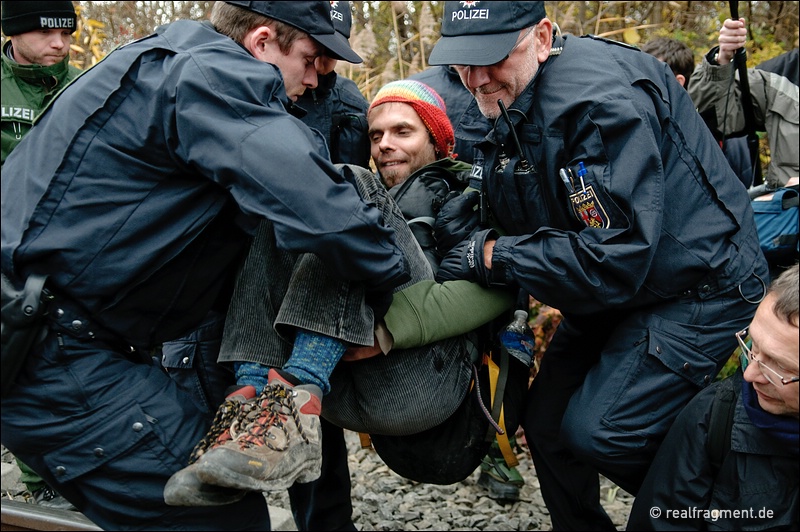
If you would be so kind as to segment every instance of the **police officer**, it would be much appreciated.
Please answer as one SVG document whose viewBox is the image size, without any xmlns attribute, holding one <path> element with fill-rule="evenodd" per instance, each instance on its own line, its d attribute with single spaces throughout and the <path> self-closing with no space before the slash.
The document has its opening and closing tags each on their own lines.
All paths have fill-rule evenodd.
<svg viewBox="0 0 800 532">
<path fill-rule="evenodd" d="M 3 78 L 0 82 L 2 106 L 2 127 L 0 131 L 0 165 L 4 164 L 7 157 L 32 127 L 34 120 L 60 90 L 82 72 L 69 64 L 70 41 L 76 28 L 77 17 L 71 1 L 30 1 L 8 2 L 2 4 L 2 32 L 9 38 L 3 47 L 0 63 Z M 37 504 L 62 509 L 75 509 L 72 505 L 49 486 L 28 466 L 17 459 L 22 474 L 21 478 Z"/>
<path fill-rule="evenodd" d="M 316 87 L 307 89 L 298 99 L 296 103 L 306 114 L 300 117 L 302 121 L 322 134 L 329 150 L 332 162 L 352 164 L 368 168 L 370 156 L 366 113 L 369 103 L 353 80 L 337 74 L 334 70 L 338 61 L 335 57 L 319 56 L 316 61 L 319 82 Z M 335 35 L 342 41 L 344 45 L 349 46 L 352 18 L 350 1 L 331 3 L 331 17 L 336 29 Z M 361 58 L 353 51 L 354 57 L 350 57 L 347 61 L 357 64 L 362 62 Z"/>
<path fill-rule="evenodd" d="M 1 61 L 2 77 L 0 84 L 2 96 L 2 129 L 0 133 L 0 155 L 3 165 L 7 157 L 33 125 L 34 118 L 42 111 L 58 92 L 80 73 L 79 69 L 68 64 L 71 37 L 76 28 L 77 17 L 71 1 L 2 1 L 2 32 L 8 39 L 3 48 Z"/>
<path fill-rule="evenodd" d="M 177 21 L 140 40 L 119 48 L 65 89 L 7 161 L 2 173 L 2 272 L 20 285 L 30 274 L 48 274 L 47 289 L 52 294 L 45 339 L 31 351 L 11 393 L 2 400 L 2 442 L 99 526 L 106 529 L 267 529 L 270 522 L 264 497 L 256 492 L 223 509 L 167 507 L 162 493 L 169 476 L 183 467 L 195 443 L 206 433 L 212 419 L 150 356 L 161 343 L 195 330 L 212 309 L 226 309 L 228 289 L 258 220 L 272 219 L 277 244 L 288 251 L 315 253 L 339 277 L 365 283 L 374 309 L 388 308 L 392 289 L 409 278 L 394 236 L 336 168 L 320 154 L 310 129 L 285 111 L 291 101 L 318 82 L 313 60 L 324 52 L 339 57 L 347 53 L 335 37 L 328 2 L 231 2 L 216 2 L 209 22 Z"/>
<path fill-rule="evenodd" d="M 524 429 L 554 529 L 615 529 L 599 502 L 598 471 L 635 495 L 659 444 L 678 412 L 698 391 L 709 384 L 737 344 L 731 332 L 746 327 L 764 293 L 767 267 L 759 248 L 749 200 L 687 94 L 666 65 L 635 48 L 591 37 L 555 37 L 542 2 L 446 3 L 441 38 L 432 51 L 430 64 L 453 64 L 485 115 L 494 121 L 494 129 L 479 146 L 472 178 L 484 193 L 484 217 L 500 229 L 482 229 L 455 247 L 442 262 L 439 279 L 468 278 L 489 286 L 518 285 L 538 300 L 559 309 L 564 315 L 530 390 Z"/>
</svg>

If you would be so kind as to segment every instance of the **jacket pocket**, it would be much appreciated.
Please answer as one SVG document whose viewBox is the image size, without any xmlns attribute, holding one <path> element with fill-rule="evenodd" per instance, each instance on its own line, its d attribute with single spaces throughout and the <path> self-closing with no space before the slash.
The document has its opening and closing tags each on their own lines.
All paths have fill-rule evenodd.
<svg viewBox="0 0 800 532">
<path fill-rule="evenodd" d="M 95 424 L 88 430 L 83 431 L 78 437 L 44 456 L 44 461 L 51 472 L 59 482 L 68 482 L 99 468 L 126 453 L 147 439 L 156 438 L 152 425 L 156 423 L 155 419 L 145 414 L 139 405 L 134 403 L 127 410 L 119 411 L 102 422 Z"/>
<path fill-rule="evenodd" d="M 220 314 L 212 312 L 201 326 L 183 338 L 164 343 L 162 349 L 162 366 L 167 372 L 172 380 L 191 396 L 196 406 L 207 415 L 212 415 L 224 399 L 227 386 L 233 384 L 234 378 L 228 367 L 217 363 L 225 318 Z"/>
<path fill-rule="evenodd" d="M 622 382 L 615 384 L 620 390 L 603 417 L 604 424 L 625 432 L 635 433 L 646 438 L 662 438 L 678 413 L 699 390 L 711 382 L 717 371 L 715 360 L 686 339 L 694 336 L 696 332 L 685 328 L 682 324 L 656 317 L 647 328 L 646 337 L 641 339 L 633 349 L 638 350 L 638 356 L 633 361 Z"/>
<path fill-rule="evenodd" d="M 678 324 L 661 319 L 658 327 L 654 326 L 648 330 L 649 335 L 647 351 L 648 355 L 657 359 L 676 375 L 700 388 L 708 385 L 717 373 L 716 360 L 699 350 L 691 343 L 683 339 L 688 335 Z"/>
</svg>

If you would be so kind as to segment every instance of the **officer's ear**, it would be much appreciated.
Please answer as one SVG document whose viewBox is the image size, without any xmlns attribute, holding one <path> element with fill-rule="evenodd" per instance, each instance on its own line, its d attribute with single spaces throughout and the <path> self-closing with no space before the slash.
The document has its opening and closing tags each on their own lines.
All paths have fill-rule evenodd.
<svg viewBox="0 0 800 532">
<path fill-rule="evenodd" d="M 271 62 L 275 50 L 278 46 L 274 29 L 269 26 L 261 25 L 249 31 L 245 36 L 242 45 L 257 59 L 264 62 Z"/>
<path fill-rule="evenodd" d="M 537 58 L 540 63 L 546 61 L 549 56 L 552 45 L 553 29 L 552 22 L 547 18 L 543 18 L 537 25 L 534 31 L 534 36 L 536 48 Z"/>
</svg>

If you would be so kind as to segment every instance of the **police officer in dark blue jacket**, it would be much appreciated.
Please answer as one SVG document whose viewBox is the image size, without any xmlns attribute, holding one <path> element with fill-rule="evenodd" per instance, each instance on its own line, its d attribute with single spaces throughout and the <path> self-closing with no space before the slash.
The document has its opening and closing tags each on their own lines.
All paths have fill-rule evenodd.
<svg viewBox="0 0 800 532">
<path fill-rule="evenodd" d="M 393 287 L 409 279 L 392 232 L 381 223 L 379 212 L 361 199 L 353 185 L 321 154 L 311 130 L 286 111 L 290 102 L 316 83 L 315 58 L 324 53 L 346 60 L 354 53 L 335 38 L 328 2 L 216 2 L 210 22 L 179 21 L 160 28 L 155 34 L 117 49 L 63 92 L 7 160 L 2 173 L 2 273 L 21 286 L 30 275 L 48 275 L 46 288 L 51 295 L 45 340 L 33 347 L 10 395 L 3 394 L 2 442 L 99 526 L 108 529 L 269 529 L 265 497 L 256 492 L 223 509 L 168 507 L 162 498 L 168 477 L 185 466 L 189 453 L 211 424 L 209 413 L 150 357 L 160 344 L 194 330 L 213 309 L 226 310 L 228 289 L 259 218 L 272 220 L 278 245 L 290 251 L 317 253 L 338 276 L 365 283 L 377 312 L 386 307 Z"/>
<path fill-rule="evenodd" d="M 635 495 L 657 448 L 678 412 L 696 393 L 711 382 L 737 344 L 732 333 L 748 324 L 765 290 L 767 267 L 759 248 L 748 195 L 737 180 L 685 90 L 676 81 L 668 66 L 638 49 L 592 37 L 555 37 L 542 2 L 446 2 L 441 38 L 432 52 L 429 63 L 454 65 L 484 114 L 494 122 L 494 129 L 478 147 L 472 184 L 483 191 L 481 212 L 486 222 L 499 228 L 478 230 L 451 250 L 440 266 L 440 280 L 467 277 L 488 286 L 517 286 L 564 315 L 531 388 L 524 428 L 554 529 L 615 529 L 599 502 L 598 471 Z M 475 198 L 466 194 L 444 206 L 440 218 Z M 454 221 L 455 230 L 468 224 L 464 219 Z M 447 235 L 447 226 L 440 226 L 437 233 Z"/>
<path fill-rule="evenodd" d="M 370 159 L 369 140 L 367 136 L 368 128 L 366 114 L 369 104 L 354 81 L 346 77 L 338 75 L 334 70 L 338 61 L 335 57 L 321 56 L 316 60 L 319 84 L 313 88 L 308 88 L 295 102 L 305 113 L 300 119 L 310 127 L 319 131 L 325 139 L 333 163 L 352 164 L 368 168 Z M 351 5 L 349 1 L 331 3 L 331 17 L 338 37 L 348 46 L 352 22 Z"/>
</svg>

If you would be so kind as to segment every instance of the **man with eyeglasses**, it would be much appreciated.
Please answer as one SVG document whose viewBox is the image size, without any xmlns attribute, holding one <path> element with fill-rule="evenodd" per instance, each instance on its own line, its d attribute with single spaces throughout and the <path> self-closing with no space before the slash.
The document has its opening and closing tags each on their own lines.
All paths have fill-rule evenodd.
<svg viewBox="0 0 800 532">
<path fill-rule="evenodd" d="M 767 265 L 759 248 L 749 199 L 691 100 L 667 65 L 633 47 L 599 38 L 555 35 L 543 2 L 446 2 L 440 38 L 432 52 L 428 63 L 453 65 L 485 116 L 492 120 L 493 130 L 477 146 L 470 185 L 482 191 L 479 215 L 469 211 L 452 227 L 466 227 L 476 215 L 486 224 L 456 245 L 443 257 L 438 280 L 471 279 L 487 286 L 514 286 L 562 312 L 563 318 L 531 386 L 523 425 L 554 530 L 614 530 L 615 526 L 599 502 L 599 472 L 635 496 L 660 443 L 679 411 L 701 390 L 711 383 L 737 344 L 731 333 L 749 324 L 767 286 Z"/>
<path fill-rule="evenodd" d="M 718 530 L 797 530 L 799 525 L 798 479 L 800 475 L 798 432 L 799 400 L 800 395 L 798 323 L 798 265 L 794 264 L 774 281 L 748 329 L 735 333 L 741 348 L 742 371 L 703 390 L 687 406 L 675 421 L 660 449 L 634 503 L 628 525 L 628 530 L 708 530 L 710 521 Z M 727 388 L 736 396 L 732 410 L 724 418 L 731 428 L 728 433 L 715 423 L 715 408 L 720 408 L 720 393 Z M 720 466 L 715 466 L 716 441 L 723 441 L 728 454 L 721 453 Z"/>
</svg>

